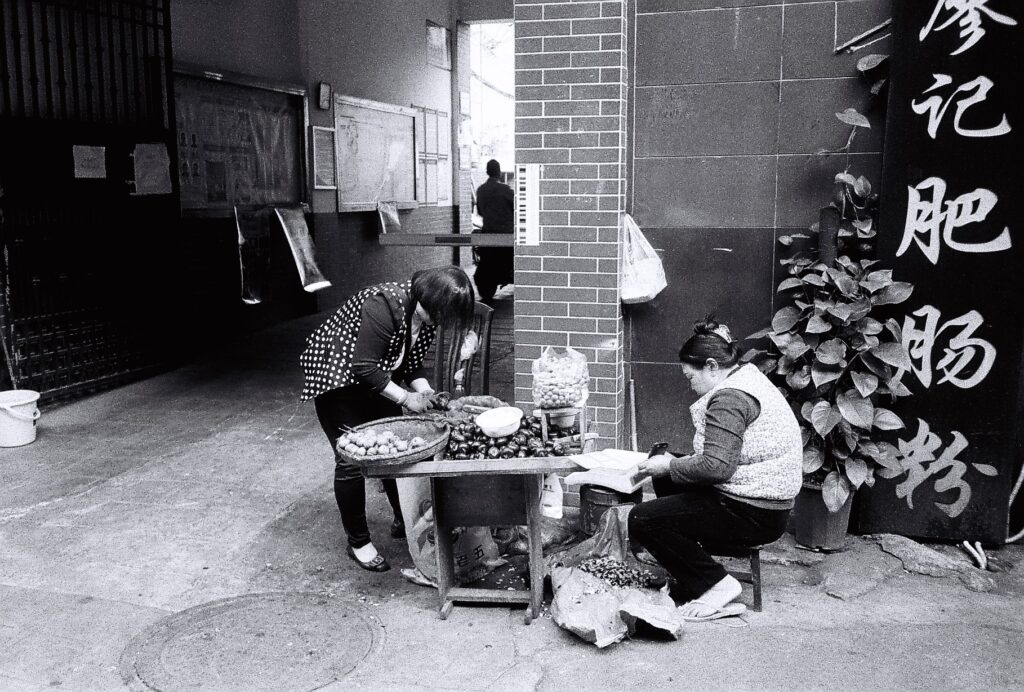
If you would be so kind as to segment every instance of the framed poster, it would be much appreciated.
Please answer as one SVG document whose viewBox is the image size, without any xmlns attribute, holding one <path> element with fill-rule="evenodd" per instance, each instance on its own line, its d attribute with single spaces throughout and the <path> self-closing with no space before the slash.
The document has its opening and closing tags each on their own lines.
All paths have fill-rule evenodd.
<svg viewBox="0 0 1024 692">
<path fill-rule="evenodd" d="M 340 211 L 376 211 L 378 201 L 395 202 L 400 210 L 418 207 L 416 159 L 416 122 L 418 111 L 405 107 L 346 96 L 335 96 L 335 123 L 336 127 L 338 204 Z"/>
<path fill-rule="evenodd" d="M 337 189 L 337 163 L 335 143 L 335 129 L 318 126 L 312 126 L 313 162 L 313 169 L 314 189 Z"/>
<path fill-rule="evenodd" d="M 447 70 L 451 70 L 451 56 L 449 44 L 449 29 L 429 21 L 426 21 L 426 30 L 427 64 L 435 66 Z"/>
</svg>

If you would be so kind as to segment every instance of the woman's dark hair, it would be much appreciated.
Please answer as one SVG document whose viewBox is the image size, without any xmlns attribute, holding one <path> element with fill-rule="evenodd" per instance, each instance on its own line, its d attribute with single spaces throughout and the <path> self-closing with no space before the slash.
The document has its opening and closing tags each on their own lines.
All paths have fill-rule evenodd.
<svg viewBox="0 0 1024 692">
<path fill-rule="evenodd" d="M 693 329 L 694 333 L 681 347 L 679 353 L 679 361 L 699 367 L 706 367 L 708 358 L 716 361 L 720 366 L 729 367 L 735 364 L 739 358 L 739 350 L 735 342 L 728 338 L 728 328 L 717 322 L 710 315 L 695 323 Z"/>
<path fill-rule="evenodd" d="M 419 302 L 438 328 L 451 331 L 461 336 L 469 329 L 473 317 L 475 300 L 471 279 L 461 268 L 454 266 L 446 266 L 417 271 L 413 274 L 411 293 L 414 303 Z"/>
</svg>

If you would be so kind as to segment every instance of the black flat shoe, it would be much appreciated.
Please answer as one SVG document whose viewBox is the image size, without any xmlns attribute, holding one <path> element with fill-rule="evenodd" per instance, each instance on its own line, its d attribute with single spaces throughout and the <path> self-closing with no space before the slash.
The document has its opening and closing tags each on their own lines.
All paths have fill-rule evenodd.
<svg viewBox="0 0 1024 692">
<path fill-rule="evenodd" d="M 359 565 L 363 569 L 373 572 L 385 572 L 390 570 L 390 565 L 386 559 L 380 554 L 368 562 L 361 561 L 355 554 L 352 546 L 346 546 L 346 554 Z"/>
<path fill-rule="evenodd" d="M 391 525 L 390 530 L 390 534 L 392 538 L 398 539 L 406 537 L 406 528 L 403 521 L 396 519 Z"/>
</svg>

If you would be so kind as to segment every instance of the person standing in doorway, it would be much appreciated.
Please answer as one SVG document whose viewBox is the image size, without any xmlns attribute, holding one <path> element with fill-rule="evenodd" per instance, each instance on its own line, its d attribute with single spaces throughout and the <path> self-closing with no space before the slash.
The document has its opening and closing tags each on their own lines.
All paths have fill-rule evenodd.
<svg viewBox="0 0 1024 692">
<path fill-rule="evenodd" d="M 483 223 L 480 233 L 497 233 L 512 234 L 514 229 L 514 219 L 515 197 L 513 190 L 501 181 L 501 167 L 497 160 L 492 159 L 487 162 L 486 167 L 488 178 L 476 191 L 476 206 Z M 479 257 L 474 277 L 480 300 L 489 305 L 493 302 L 494 294 L 500 285 L 513 283 L 513 251 L 511 247 L 480 247 L 476 249 Z"/>
</svg>

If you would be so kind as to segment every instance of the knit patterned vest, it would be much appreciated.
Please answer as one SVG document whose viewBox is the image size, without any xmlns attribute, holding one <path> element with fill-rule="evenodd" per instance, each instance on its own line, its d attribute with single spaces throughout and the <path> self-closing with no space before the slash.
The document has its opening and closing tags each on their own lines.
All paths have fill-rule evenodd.
<svg viewBox="0 0 1024 692">
<path fill-rule="evenodd" d="M 760 414 L 744 433 L 739 464 L 733 476 L 727 481 L 716 486 L 721 490 L 740 497 L 780 501 L 794 498 L 799 492 L 802 481 L 802 440 L 798 423 L 785 399 L 773 383 L 753 365 L 747 363 L 695 402 L 689 409 L 695 429 L 693 445 L 696 454 L 703 454 L 705 437 L 707 405 L 714 393 L 721 389 L 737 389 L 757 399 L 761 409 Z"/>
<path fill-rule="evenodd" d="M 357 383 L 357 379 L 350 370 L 356 340 L 360 328 L 363 303 L 372 296 L 384 294 L 397 321 L 386 352 L 378 363 L 382 370 L 392 372 L 402 363 L 407 335 L 406 304 L 410 299 L 411 282 L 399 283 L 388 282 L 365 288 L 351 297 L 329 318 L 308 337 L 306 348 L 300 357 L 305 376 L 301 400 L 308 400 L 333 389 Z M 411 372 L 421 365 L 435 335 L 435 326 L 424 324 L 406 360 L 406 369 Z"/>
</svg>

